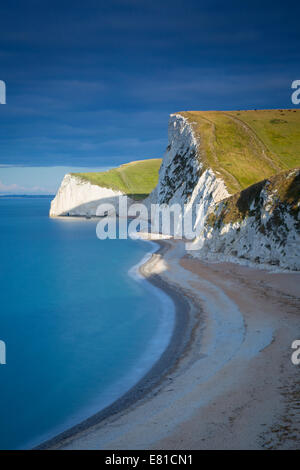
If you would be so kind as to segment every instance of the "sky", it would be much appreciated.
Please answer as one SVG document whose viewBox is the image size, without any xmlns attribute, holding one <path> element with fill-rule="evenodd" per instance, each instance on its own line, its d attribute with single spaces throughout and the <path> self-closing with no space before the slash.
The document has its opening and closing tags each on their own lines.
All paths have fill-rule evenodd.
<svg viewBox="0 0 300 470">
<path fill-rule="evenodd" d="M 167 144 L 167 127 L 169 114 L 182 110 L 289 108 L 296 106 L 291 103 L 291 82 L 300 78 L 300 53 L 299 2 L 289 1 L 181 0 L 87 0 L 83 1 L 50 0 L 2 0 L 0 8 L 0 79 L 6 82 L 6 104 L 0 106 L 0 192 L 54 192 L 61 177 L 62 170 L 83 167 L 90 169 L 113 167 L 131 160 L 162 157 Z M 48 172 L 44 167 L 56 167 Z"/>
<path fill-rule="evenodd" d="M 2 181 L 0 181 L 0 195 L 12 195 L 54 195 L 56 192 L 65 174 L 72 172 L 86 172 L 88 168 L 84 167 L 68 166 L 33 166 L 35 167 L 18 165 L 16 166 L 0 166 L 0 172 Z M 109 169 L 109 167 L 98 167 L 94 168 L 90 167 L 88 171 L 105 171 Z"/>
</svg>

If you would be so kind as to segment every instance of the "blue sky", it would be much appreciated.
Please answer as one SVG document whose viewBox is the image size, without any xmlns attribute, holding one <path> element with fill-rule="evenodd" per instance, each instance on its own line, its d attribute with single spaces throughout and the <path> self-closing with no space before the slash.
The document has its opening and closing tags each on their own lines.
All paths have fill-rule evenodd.
<svg viewBox="0 0 300 470">
<path fill-rule="evenodd" d="M 7 86 L 7 105 L 0 105 L 0 164 L 11 166 L 4 171 L 0 168 L 0 188 L 15 184 L 28 189 L 35 187 L 55 189 L 61 171 L 57 169 L 57 178 L 51 184 L 42 168 L 36 185 L 37 172 L 31 182 L 30 172 L 24 170 L 23 185 L 21 167 L 82 167 L 95 168 L 110 167 L 132 160 L 162 156 L 167 143 L 167 123 L 169 114 L 180 110 L 201 109 L 233 109 L 291 107 L 291 81 L 300 78 L 300 52 L 299 3 L 295 1 L 254 1 L 149 0 L 72 1 L 4 0 L 0 7 L 0 79 L 5 81 Z M 18 181 L 13 183 L 14 173 Z"/>
<path fill-rule="evenodd" d="M 0 187 L 0 195 L 9 194 L 20 194 L 45 195 L 49 194 L 53 195 L 57 190 L 61 181 L 66 173 L 73 172 L 87 172 L 87 167 L 65 166 L 33 166 L 0 166 L 0 172 L 1 176 Z M 90 167 L 88 171 L 106 171 L 110 167 Z"/>
</svg>

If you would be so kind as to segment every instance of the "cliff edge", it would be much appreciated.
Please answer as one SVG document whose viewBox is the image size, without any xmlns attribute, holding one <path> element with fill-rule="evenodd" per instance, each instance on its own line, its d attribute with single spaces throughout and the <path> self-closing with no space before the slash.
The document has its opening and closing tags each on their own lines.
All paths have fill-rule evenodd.
<svg viewBox="0 0 300 470">
<path fill-rule="evenodd" d="M 183 224 L 184 217 L 188 215 L 197 234 L 190 246 L 190 255 L 206 259 L 240 261 L 279 266 L 285 269 L 300 270 L 300 223 L 299 219 L 300 193 L 299 173 L 300 163 L 300 110 L 250 110 L 225 112 L 217 111 L 195 111 L 175 113 L 170 116 L 168 131 L 168 144 L 162 163 L 160 159 L 132 162 L 102 173 L 66 174 L 55 198 L 51 203 L 50 216 L 72 215 L 77 216 L 94 216 L 101 201 L 116 205 L 119 196 L 126 194 L 129 198 L 129 205 L 135 200 L 142 200 L 149 210 L 154 203 L 157 211 L 163 205 L 180 207 L 180 216 L 172 218 L 174 223 L 165 228 L 159 216 L 158 232 L 175 236 Z"/>
<path fill-rule="evenodd" d="M 51 202 L 49 217 L 68 216 L 81 216 L 90 217 L 96 215 L 97 208 L 101 202 L 114 203 L 119 196 L 123 194 L 122 192 L 92 184 L 88 181 L 84 180 L 79 176 L 72 174 L 66 174 L 55 197 Z"/>
<path fill-rule="evenodd" d="M 197 225 L 198 235 L 191 246 L 190 254 L 195 257 L 218 260 L 245 260 L 296 270 L 300 270 L 300 231 L 299 212 L 300 198 L 299 175 L 300 157 L 300 137 L 299 133 L 300 115 L 299 110 L 264 110 L 260 111 L 214 112 L 180 112 L 170 116 L 168 135 L 169 141 L 160 171 L 158 184 L 147 200 L 147 204 L 179 204 L 183 215 L 192 214 L 194 229 Z M 174 235 L 182 223 L 182 219 L 177 219 L 166 233 Z M 162 223 L 159 228 L 164 233 Z"/>
<path fill-rule="evenodd" d="M 148 196 L 157 183 L 158 179 L 158 171 L 161 164 L 161 159 L 149 159 L 147 160 L 137 161 L 128 163 L 104 172 L 77 173 L 67 174 L 64 178 L 56 195 L 51 203 L 50 214 L 51 217 L 65 216 L 82 216 L 91 217 L 96 215 L 97 208 L 100 203 L 106 203 L 114 205 L 117 213 L 118 209 L 118 202 L 119 196 L 127 195 L 129 205 L 134 201 L 143 199 Z"/>
</svg>

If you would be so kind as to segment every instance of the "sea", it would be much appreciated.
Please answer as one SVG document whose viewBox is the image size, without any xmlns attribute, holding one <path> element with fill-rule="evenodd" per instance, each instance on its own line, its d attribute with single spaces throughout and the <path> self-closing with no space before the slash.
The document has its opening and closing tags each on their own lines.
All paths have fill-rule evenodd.
<svg viewBox="0 0 300 470">
<path fill-rule="evenodd" d="M 139 381 L 159 358 L 169 343 L 174 325 L 174 307 L 171 299 L 162 291 L 153 286 L 139 275 L 138 267 L 158 247 L 152 243 L 140 240 L 99 240 L 96 235 L 97 219 L 65 218 L 48 218 L 51 197 L 0 197 L 0 339 L 5 346 L 5 364 L 0 364 L 0 449 L 29 449 L 53 437 L 113 403 Z"/>
</svg>

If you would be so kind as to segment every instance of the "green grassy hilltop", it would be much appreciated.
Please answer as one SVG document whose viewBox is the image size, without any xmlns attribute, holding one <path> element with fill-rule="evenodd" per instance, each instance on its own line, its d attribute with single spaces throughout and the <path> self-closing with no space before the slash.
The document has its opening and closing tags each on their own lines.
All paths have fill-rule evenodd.
<svg viewBox="0 0 300 470">
<path fill-rule="evenodd" d="M 270 213 L 273 214 L 273 223 L 277 228 L 285 223 L 281 215 L 287 213 L 294 217 L 298 230 L 300 230 L 300 221 L 299 217 L 300 207 L 299 203 L 300 197 L 300 167 L 294 169 L 286 170 L 279 173 L 252 185 L 241 191 L 225 199 L 218 204 L 215 211 L 210 213 L 207 222 L 210 225 L 231 223 L 241 221 L 247 216 L 260 216 L 260 211 L 252 208 L 259 207 L 261 191 L 264 190 L 269 196 Z M 221 205 L 221 211 L 218 209 Z M 218 211 L 218 216 L 215 215 Z"/>
<path fill-rule="evenodd" d="M 292 110 L 254 110 L 221 112 L 223 111 L 198 111 L 180 112 L 191 124 L 195 134 L 199 141 L 200 156 L 205 165 L 211 168 L 224 179 L 229 191 L 233 194 L 244 189 L 250 185 L 284 170 L 300 166 L 300 110 L 290 109 Z"/>
<path fill-rule="evenodd" d="M 253 184 L 286 170 L 300 166 L 300 109 L 294 109 L 284 110 L 276 109 L 274 110 L 217 111 L 191 111 L 178 113 L 187 119 L 192 126 L 199 143 L 199 156 L 205 167 L 209 167 L 224 180 L 231 195 L 239 192 Z M 161 163 L 161 159 L 151 159 L 128 163 L 105 172 L 95 173 L 76 173 L 75 175 L 93 184 L 121 191 L 135 199 L 143 199 L 153 190 L 158 181 L 158 173 Z"/>
<path fill-rule="evenodd" d="M 136 200 L 142 199 L 149 195 L 150 193 L 156 186 L 158 181 L 158 173 L 161 163 L 161 159 L 147 159 L 149 160 L 136 161 L 121 165 L 120 167 L 103 172 L 73 173 L 73 175 L 91 183 L 99 186 L 121 191 Z"/>
</svg>

